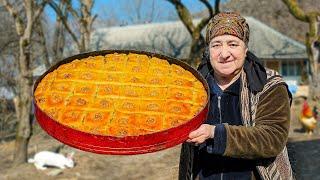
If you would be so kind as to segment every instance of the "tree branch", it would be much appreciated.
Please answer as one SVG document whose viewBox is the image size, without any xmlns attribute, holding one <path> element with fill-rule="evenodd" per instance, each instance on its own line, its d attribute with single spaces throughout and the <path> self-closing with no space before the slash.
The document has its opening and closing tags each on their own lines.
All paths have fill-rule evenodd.
<svg viewBox="0 0 320 180">
<path fill-rule="evenodd" d="M 87 31 L 91 31 L 92 27 L 92 25 L 94 21 L 97 17 L 97 15 L 94 15 L 94 17 L 92 17 L 92 10 L 94 2 L 93 0 L 88 0 L 84 2 L 81 2 L 81 8 L 82 24 L 83 22 L 85 27 L 86 26 Z"/>
<path fill-rule="evenodd" d="M 317 35 L 318 30 L 317 15 L 313 13 L 308 13 L 307 18 L 308 18 L 309 26 L 309 35 L 312 37 L 316 37 Z"/>
<path fill-rule="evenodd" d="M 67 9 L 72 15 L 73 16 L 79 20 L 80 18 L 81 20 L 81 18 L 77 11 L 72 7 L 71 2 L 72 1 L 69 0 L 65 1 L 67 6 Z"/>
<path fill-rule="evenodd" d="M 203 18 L 199 24 L 198 24 L 196 28 L 200 31 L 206 26 L 209 21 L 213 16 L 213 9 L 210 3 L 206 0 L 198 0 L 200 1 L 206 6 L 209 12 L 209 16 L 207 18 Z M 217 3 L 217 0 L 216 1 Z M 219 0 L 218 1 L 219 3 Z"/>
<path fill-rule="evenodd" d="M 24 36 L 24 40 L 28 42 L 30 41 L 28 40 L 30 40 L 33 27 L 34 22 L 33 19 L 34 21 L 33 14 L 34 8 L 34 4 L 33 0 L 24 0 L 24 3 L 26 15 L 27 21 L 26 20 L 26 25 L 23 36 Z"/>
<path fill-rule="evenodd" d="M 17 10 L 6 0 L 2 0 L 3 4 L 6 8 L 7 10 L 14 19 L 15 21 L 16 30 L 18 35 L 21 36 L 23 35 L 24 29 L 23 21 L 21 17 L 19 16 Z"/>
<path fill-rule="evenodd" d="M 215 0 L 215 14 L 221 13 L 220 12 L 220 0 Z"/>
<path fill-rule="evenodd" d="M 94 22 L 98 16 L 99 15 L 95 14 L 91 21 L 90 27 L 90 31 L 91 30 Z"/>
<path fill-rule="evenodd" d="M 206 0 L 198 0 L 201 2 L 206 6 L 209 12 L 209 16 L 213 16 L 213 10 L 211 4 Z M 220 2 L 220 0 L 216 0 L 216 2 Z"/>
<path fill-rule="evenodd" d="M 195 28 L 192 21 L 192 16 L 186 7 L 182 4 L 180 0 L 166 0 L 171 3 L 175 6 L 175 7 L 181 20 L 186 27 L 188 31 L 192 36 L 195 31 Z"/>
<path fill-rule="evenodd" d="M 46 69 L 49 69 L 51 64 L 50 64 L 48 51 L 47 49 L 47 45 L 45 35 L 43 29 L 43 21 L 42 23 L 40 19 L 37 20 L 38 24 L 39 24 L 37 29 L 36 30 L 38 34 L 40 39 L 39 41 L 41 48 L 42 52 L 40 53 L 44 55 L 44 57 L 42 59 L 44 64 L 45 64 Z"/>
<path fill-rule="evenodd" d="M 298 5 L 296 0 L 282 0 L 287 6 L 289 9 L 289 10 L 293 16 L 294 16 L 298 19 L 302 21 L 307 22 L 307 17 L 305 13 L 299 6 L 300 5 Z"/>
<path fill-rule="evenodd" d="M 39 4 L 38 8 L 34 14 L 33 21 L 36 22 L 39 17 L 42 13 L 44 9 L 44 8 L 49 1 L 50 0 L 44 0 Z"/>
<path fill-rule="evenodd" d="M 0 47 L 0 54 L 2 54 L 5 49 L 11 44 L 15 43 L 19 43 L 19 39 L 17 38 L 18 39 L 12 38 L 14 39 L 11 39 L 5 43 Z"/>
<path fill-rule="evenodd" d="M 2 72 L 0 72 L 0 75 L 1 79 L 5 79 L 7 83 L 9 86 L 13 86 L 16 85 L 17 82 L 15 78 L 13 77 L 8 76 Z"/>
<path fill-rule="evenodd" d="M 75 34 L 71 29 L 69 25 L 66 20 L 66 18 L 63 14 L 59 7 L 58 6 L 55 2 L 51 1 L 50 3 L 49 1 L 49 5 L 53 8 L 56 13 L 60 18 L 61 21 L 70 35 L 71 35 L 72 39 L 74 40 L 78 47 L 79 49 L 80 47 L 80 41 L 79 43 L 78 39 Z"/>
</svg>

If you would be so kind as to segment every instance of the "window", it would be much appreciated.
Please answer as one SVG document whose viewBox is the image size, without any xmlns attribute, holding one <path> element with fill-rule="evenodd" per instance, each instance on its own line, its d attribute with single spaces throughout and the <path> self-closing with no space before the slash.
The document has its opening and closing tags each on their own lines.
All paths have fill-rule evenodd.
<svg viewBox="0 0 320 180">
<path fill-rule="evenodd" d="M 281 67 L 281 74 L 284 76 L 300 76 L 301 74 L 302 68 L 304 68 L 301 61 L 285 60 L 283 62 L 282 60 Z"/>
<path fill-rule="evenodd" d="M 295 65 L 296 69 L 296 73 L 297 75 L 301 75 L 302 71 L 302 70 L 304 67 L 303 62 L 296 62 L 296 67 Z"/>
<path fill-rule="evenodd" d="M 287 71 L 288 67 L 288 64 L 286 62 L 282 62 L 282 73 L 280 73 L 284 76 L 288 76 L 288 69 Z"/>
<path fill-rule="evenodd" d="M 288 62 L 288 76 L 295 76 L 296 75 L 295 68 L 296 70 L 295 66 L 295 62 Z"/>
</svg>

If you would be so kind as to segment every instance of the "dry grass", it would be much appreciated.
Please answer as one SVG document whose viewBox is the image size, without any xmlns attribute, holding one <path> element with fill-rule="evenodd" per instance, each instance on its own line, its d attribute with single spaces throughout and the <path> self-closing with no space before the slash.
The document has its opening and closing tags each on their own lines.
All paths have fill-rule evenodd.
<svg viewBox="0 0 320 180">
<path fill-rule="evenodd" d="M 71 169 L 64 169 L 61 174 L 54 176 L 48 176 L 52 171 L 56 171 L 56 168 L 49 168 L 43 171 L 37 169 L 31 164 L 24 164 L 14 168 L 11 168 L 12 155 L 14 144 L 13 142 L 8 142 L 0 144 L 0 162 L 1 166 L 0 171 L 1 176 L 0 179 L 27 179 L 25 180 L 34 179 L 44 179 L 48 180 L 53 179 L 112 179 L 161 179 L 166 180 L 173 179 L 177 179 L 179 157 L 180 151 L 180 146 L 157 152 L 148 154 L 128 156 L 123 156 L 101 155 L 82 151 L 66 146 L 62 149 L 62 153 L 63 153 L 73 150 L 76 152 L 74 158 L 75 158 L 76 166 Z M 29 147 L 29 153 L 31 158 L 34 153 L 43 150 L 51 150 L 56 148 L 61 145 L 61 143 L 52 138 L 40 129 L 36 129 L 38 133 L 32 137 Z"/>
</svg>

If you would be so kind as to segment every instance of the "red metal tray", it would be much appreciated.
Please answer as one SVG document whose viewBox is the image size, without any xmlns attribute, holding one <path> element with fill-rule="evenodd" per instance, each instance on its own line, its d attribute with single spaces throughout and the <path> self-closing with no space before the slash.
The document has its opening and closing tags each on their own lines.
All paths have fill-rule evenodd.
<svg viewBox="0 0 320 180">
<path fill-rule="evenodd" d="M 159 54 L 148 52 L 129 50 L 106 50 L 102 51 L 97 51 L 80 54 L 67 58 L 59 62 L 48 70 L 41 76 L 37 80 L 34 86 L 34 91 L 41 80 L 45 75 L 56 69 L 61 65 L 72 61 L 75 59 L 81 59 L 92 56 L 104 55 L 114 53 L 122 53 L 129 54 L 127 53 L 145 54 L 152 57 L 156 57 L 167 60 L 171 64 L 176 64 L 191 72 L 196 78 L 202 82 L 207 92 L 208 99 L 205 106 L 194 118 L 179 126 L 155 133 L 137 136 L 118 137 L 98 135 L 88 133 L 76 130 L 61 124 L 58 122 L 52 119 L 38 107 L 34 99 L 35 115 L 40 126 L 50 135 L 63 143 L 82 150 L 95 153 L 106 154 L 127 155 L 148 153 L 157 151 L 172 147 L 183 142 L 188 138 L 188 134 L 200 126 L 206 118 L 208 111 L 208 100 L 210 99 L 208 91 L 208 85 L 203 76 L 190 66 L 183 62 L 173 58 Z"/>
</svg>

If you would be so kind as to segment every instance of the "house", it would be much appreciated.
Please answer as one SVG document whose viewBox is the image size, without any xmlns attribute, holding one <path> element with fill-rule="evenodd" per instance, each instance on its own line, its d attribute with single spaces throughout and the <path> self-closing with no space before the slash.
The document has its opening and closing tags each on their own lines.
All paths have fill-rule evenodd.
<svg viewBox="0 0 320 180">
<path fill-rule="evenodd" d="M 96 31 L 92 33 L 91 50 L 118 49 L 130 49 L 154 52 L 175 57 L 181 59 L 186 59 L 188 56 L 191 42 L 191 38 L 185 27 L 180 20 L 172 22 L 155 23 L 117 27 L 101 28 L 96 29 Z M 252 17 L 245 17 L 250 27 L 250 33 L 249 50 L 251 51 L 268 67 L 276 70 L 283 75 L 291 90 L 295 91 L 296 86 L 301 82 L 301 75 L 306 72 L 307 62 L 307 57 L 305 45 L 291 39 Z M 34 68 L 34 76 L 37 77 L 46 71 L 44 65 Z M 66 49 L 66 56 L 72 55 L 76 48 L 72 46 L 68 46 Z M 6 89 L 0 90 L 0 97 L 7 93 Z M 194 20 L 195 24 L 200 20 Z"/>
<path fill-rule="evenodd" d="M 156 52 L 182 59 L 187 58 L 191 42 L 191 38 L 181 21 L 174 21 L 176 22 L 153 23 L 120 27 L 102 28 L 96 30 L 92 36 L 92 50 L 115 49 L 132 49 Z M 298 84 L 301 80 L 301 74 L 307 70 L 302 67 L 307 67 L 307 58 L 306 49 L 304 45 L 282 34 L 252 17 L 245 17 L 250 27 L 250 35 L 249 50 L 262 60 L 263 64 L 270 68 L 274 69 L 281 73 L 288 82 L 293 82 L 293 84 Z M 200 20 L 194 20 L 195 24 Z"/>
</svg>

